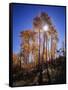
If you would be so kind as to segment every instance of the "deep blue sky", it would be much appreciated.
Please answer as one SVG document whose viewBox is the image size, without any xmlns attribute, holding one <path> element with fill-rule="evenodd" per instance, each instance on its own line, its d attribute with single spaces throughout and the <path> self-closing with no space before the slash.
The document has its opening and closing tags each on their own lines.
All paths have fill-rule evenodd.
<svg viewBox="0 0 68 90">
<path fill-rule="evenodd" d="M 65 7 L 61 7 L 51 6 L 41 6 L 37 5 L 39 6 L 35 5 L 37 6 L 19 4 L 13 4 L 12 7 L 13 23 L 12 21 L 13 25 L 13 51 L 14 53 L 18 53 L 20 49 L 20 42 L 21 44 L 20 37 L 20 32 L 27 29 L 32 29 L 32 24 L 33 18 L 39 14 L 39 13 L 44 12 L 45 12 L 51 17 L 52 21 L 52 22 L 55 26 L 58 32 L 59 37 L 58 48 L 62 47 L 62 42 L 65 36 Z"/>
</svg>

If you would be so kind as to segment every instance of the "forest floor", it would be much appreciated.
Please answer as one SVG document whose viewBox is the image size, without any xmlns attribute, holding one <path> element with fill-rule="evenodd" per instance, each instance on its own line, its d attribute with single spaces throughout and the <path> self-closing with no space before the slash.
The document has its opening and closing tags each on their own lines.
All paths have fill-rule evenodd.
<svg viewBox="0 0 68 90">
<path fill-rule="evenodd" d="M 38 65 L 37 67 L 34 68 L 30 71 L 26 70 L 26 71 L 23 69 L 19 70 L 15 73 L 13 73 L 13 86 L 26 86 L 39 85 L 43 85 L 58 84 L 62 84 L 66 83 L 66 58 L 64 57 L 59 57 L 59 58 L 55 60 L 51 60 L 53 61 L 49 63 L 48 61 L 48 63 L 44 63 L 40 65 L 39 66 L 40 67 L 42 68 L 38 68 Z"/>
</svg>

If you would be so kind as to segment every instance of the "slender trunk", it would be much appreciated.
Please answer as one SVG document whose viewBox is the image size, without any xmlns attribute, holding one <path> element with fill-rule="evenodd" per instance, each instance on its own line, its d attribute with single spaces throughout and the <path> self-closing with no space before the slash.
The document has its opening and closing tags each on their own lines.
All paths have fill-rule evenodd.
<svg viewBox="0 0 68 90">
<path fill-rule="evenodd" d="M 52 34 L 51 37 L 51 61 L 52 59 L 52 42 L 53 44 L 52 39 Z"/>
<path fill-rule="evenodd" d="M 47 61 L 47 34 L 45 35 L 46 39 L 46 63 Z"/>
<path fill-rule="evenodd" d="M 51 80 L 48 68 L 47 56 L 47 52 L 48 54 L 47 49 L 47 34 L 45 34 L 46 38 L 46 66 L 48 79 L 48 82 L 50 85 L 51 81 Z"/>
<path fill-rule="evenodd" d="M 43 39 L 43 47 L 42 58 L 42 64 L 44 61 L 44 56 L 45 44 L 45 34 L 44 32 Z"/>
<path fill-rule="evenodd" d="M 20 52 L 20 70 L 21 68 L 21 50 Z"/>
<path fill-rule="evenodd" d="M 21 68 L 21 56 L 20 58 L 20 70 Z"/>
<path fill-rule="evenodd" d="M 49 40 L 48 43 L 48 60 L 50 61 L 49 49 Z"/>
<path fill-rule="evenodd" d="M 28 64 L 29 62 L 29 48 L 28 49 Z M 28 40 L 28 47 L 30 46 L 29 39 Z"/>
<path fill-rule="evenodd" d="M 38 83 L 41 84 L 42 84 L 42 67 L 40 61 L 40 28 L 39 31 L 39 51 L 38 64 L 38 68 L 39 72 Z"/>
<path fill-rule="evenodd" d="M 40 66 L 40 28 L 39 31 L 39 52 L 38 63 Z"/>
</svg>

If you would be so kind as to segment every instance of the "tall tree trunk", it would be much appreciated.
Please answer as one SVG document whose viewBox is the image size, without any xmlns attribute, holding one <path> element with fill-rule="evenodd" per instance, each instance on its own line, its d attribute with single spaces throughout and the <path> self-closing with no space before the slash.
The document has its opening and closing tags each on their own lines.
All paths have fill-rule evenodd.
<svg viewBox="0 0 68 90">
<path fill-rule="evenodd" d="M 39 51 L 38 64 L 38 68 L 39 72 L 38 83 L 41 84 L 42 84 L 42 67 L 40 61 L 40 28 L 39 31 Z"/>
<path fill-rule="evenodd" d="M 29 38 L 28 40 L 28 64 L 29 62 L 29 45 L 30 47 Z"/>
<path fill-rule="evenodd" d="M 52 54 L 52 47 L 53 43 L 52 36 L 51 34 L 51 61 L 53 59 Z"/>
<path fill-rule="evenodd" d="M 45 44 L 45 34 L 44 32 L 43 39 L 43 47 L 42 58 L 42 64 L 44 61 L 44 56 Z"/>
<path fill-rule="evenodd" d="M 48 68 L 47 56 L 47 52 L 48 54 L 47 49 L 47 44 L 48 44 L 47 40 L 48 42 L 47 38 L 47 34 L 45 32 L 46 44 L 46 66 L 48 79 L 48 82 L 50 85 L 51 81 L 51 80 Z"/>
<path fill-rule="evenodd" d="M 39 31 L 39 53 L 38 62 L 40 65 L 40 28 Z"/>
<path fill-rule="evenodd" d="M 47 34 L 45 32 L 46 44 L 46 63 L 47 61 Z"/>
<path fill-rule="evenodd" d="M 50 61 L 49 49 L 49 39 L 48 42 L 48 60 Z"/>
</svg>

